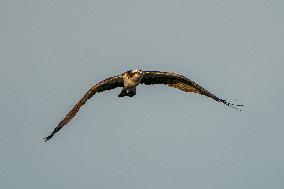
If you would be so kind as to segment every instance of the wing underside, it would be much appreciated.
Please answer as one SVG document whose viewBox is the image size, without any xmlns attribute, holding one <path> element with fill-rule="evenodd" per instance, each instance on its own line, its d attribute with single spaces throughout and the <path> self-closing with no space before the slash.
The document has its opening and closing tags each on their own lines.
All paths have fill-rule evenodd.
<svg viewBox="0 0 284 189">
<path fill-rule="evenodd" d="M 221 102 L 228 106 L 238 110 L 241 110 L 236 107 L 240 106 L 244 106 L 243 105 L 239 105 L 227 102 L 227 101 L 216 96 L 198 84 L 187 78 L 181 75 L 173 73 L 156 71 L 145 71 L 143 77 L 141 81 L 141 83 L 146 85 L 161 84 L 167 85 L 171 87 L 173 87 L 186 92 L 192 92 L 207 96 L 219 102 Z"/>
<path fill-rule="evenodd" d="M 45 142 L 46 141 L 52 138 L 55 133 L 56 133 L 72 119 L 80 109 L 86 102 L 89 99 L 94 95 L 97 93 L 113 89 L 119 87 L 123 87 L 123 81 L 121 76 L 120 75 L 118 76 L 111 77 L 100 82 L 93 86 L 74 106 L 65 117 L 52 132 L 50 135 L 45 138 Z"/>
</svg>

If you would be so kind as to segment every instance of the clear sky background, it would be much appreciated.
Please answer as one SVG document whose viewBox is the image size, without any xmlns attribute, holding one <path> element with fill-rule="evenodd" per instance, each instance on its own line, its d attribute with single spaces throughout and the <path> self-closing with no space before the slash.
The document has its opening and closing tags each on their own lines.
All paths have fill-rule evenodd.
<svg viewBox="0 0 284 189">
<path fill-rule="evenodd" d="M 111 189 L 174 189 L 229 189 L 284 189 L 284 184 L 284 75 L 284 0 L 142 0 L 90 0 L 86 1 L 64 0 L 18 0 L 12 1 L 0 0 L 0 177 L 0 188 L 7 189 L 23 188 L 36 189 L 88 188 Z M 43 138 L 48 135 L 71 108 L 92 85 L 107 77 L 118 74 L 133 68 L 177 72 L 190 78 L 221 98 L 246 104 L 241 113 L 213 100 L 196 94 L 186 93 L 164 86 L 139 86 L 137 95 L 132 98 L 117 98 L 120 89 L 98 94 L 89 101 L 69 124 L 49 142 L 45 143 Z"/>
</svg>

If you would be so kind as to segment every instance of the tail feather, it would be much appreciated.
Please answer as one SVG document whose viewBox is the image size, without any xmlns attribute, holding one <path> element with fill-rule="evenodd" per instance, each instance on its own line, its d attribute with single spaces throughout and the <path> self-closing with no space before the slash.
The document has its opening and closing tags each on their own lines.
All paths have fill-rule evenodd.
<svg viewBox="0 0 284 189">
<path fill-rule="evenodd" d="M 130 90 L 128 90 L 122 89 L 121 93 L 117 96 L 120 97 L 124 97 L 125 96 L 132 97 L 136 95 L 136 89 Z"/>
</svg>

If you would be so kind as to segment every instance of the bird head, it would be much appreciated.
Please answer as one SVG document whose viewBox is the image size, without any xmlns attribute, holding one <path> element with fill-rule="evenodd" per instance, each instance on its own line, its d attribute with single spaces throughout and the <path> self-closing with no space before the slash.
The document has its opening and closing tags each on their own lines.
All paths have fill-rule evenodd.
<svg viewBox="0 0 284 189">
<path fill-rule="evenodd" d="M 133 69 L 132 71 L 131 69 L 131 73 L 133 73 L 142 74 L 142 70 L 137 69 Z"/>
<path fill-rule="evenodd" d="M 131 70 L 129 72 L 129 76 L 132 78 L 141 78 L 142 74 L 143 74 L 142 70 L 136 69 Z"/>
</svg>

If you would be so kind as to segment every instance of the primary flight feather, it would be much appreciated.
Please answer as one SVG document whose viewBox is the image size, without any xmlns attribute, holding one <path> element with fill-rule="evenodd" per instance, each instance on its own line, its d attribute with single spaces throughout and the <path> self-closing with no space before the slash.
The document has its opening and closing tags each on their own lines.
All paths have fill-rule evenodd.
<svg viewBox="0 0 284 189">
<path fill-rule="evenodd" d="M 65 117 L 51 133 L 49 136 L 45 137 L 45 141 L 51 139 L 54 135 L 56 133 L 74 117 L 79 110 L 81 106 L 85 104 L 87 100 L 97 93 L 102 92 L 106 90 L 110 90 L 118 87 L 122 87 L 122 90 L 118 96 L 119 97 L 125 97 L 123 96 L 133 97 L 136 93 L 136 87 L 140 84 L 150 85 L 157 84 L 162 84 L 179 89 L 186 92 L 192 92 L 204 95 L 233 108 L 239 110 L 241 110 L 236 107 L 244 105 L 238 105 L 230 103 L 214 95 L 196 83 L 185 77 L 181 75 L 173 73 L 156 71 L 144 71 L 137 69 L 133 69 L 135 70 L 130 70 L 119 75 L 112 77 L 106 79 L 98 83 L 91 88 L 75 105 Z"/>
</svg>

